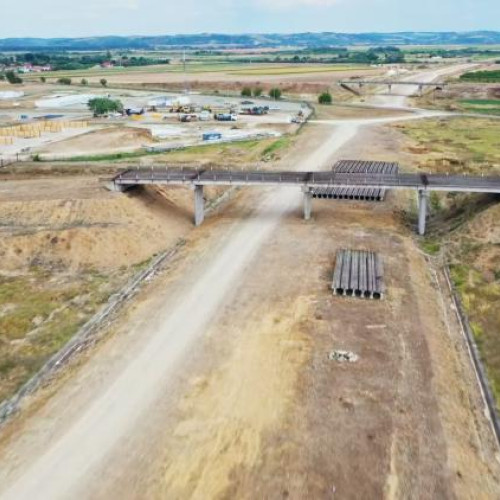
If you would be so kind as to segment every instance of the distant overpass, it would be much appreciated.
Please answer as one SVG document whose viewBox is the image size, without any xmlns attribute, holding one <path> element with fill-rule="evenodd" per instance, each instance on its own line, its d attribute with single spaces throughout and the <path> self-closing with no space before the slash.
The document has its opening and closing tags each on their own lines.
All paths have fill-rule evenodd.
<svg viewBox="0 0 500 500">
<path fill-rule="evenodd" d="M 203 188 L 210 185 L 231 186 L 291 186 L 300 187 L 304 194 L 304 216 L 307 221 L 311 216 L 313 193 L 315 189 L 326 188 L 356 188 L 386 190 L 391 189 L 415 189 L 419 196 L 419 233 L 423 235 L 425 230 L 429 192 L 434 191 L 479 193 L 500 193 L 500 176 L 474 176 L 400 173 L 386 174 L 371 173 L 370 166 L 381 162 L 364 162 L 367 166 L 366 171 L 361 173 L 349 173 L 330 171 L 307 172 L 303 171 L 255 171 L 207 169 L 184 169 L 163 167 L 139 168 L 130 169 L 120 173 L 111 180 L 110 189 L 121 191 L 140 185 L 180 185 L 189 186 L 194 190 L 195 204 L 195 225 L 200 225 L 204 219 L 204 205 Z"/>
<path fill-rule="evenodd" d="M 401 85 L 417 87 L 420 94 L 422 94 L 424 89 L 431 87 L 437 90 L 442 90 L 449 84 L 445 82 L 433 82 L 411 81 L 402 81 L 390 79 L 386 79 L 382 80 L 343 80 L 337 81 L 338 85 L 357 94 L 358 92 L 351 87 L 358 87 L 359 90 L 365 86 L 387 86 L 390 94 L 394 85 L 395 86 Z"/>
</svg>

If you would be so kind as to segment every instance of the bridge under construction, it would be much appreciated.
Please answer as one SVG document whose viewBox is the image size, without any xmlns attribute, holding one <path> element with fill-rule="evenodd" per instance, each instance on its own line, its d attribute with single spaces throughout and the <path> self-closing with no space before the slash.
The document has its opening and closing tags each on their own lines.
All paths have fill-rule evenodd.
<svg viewBox="0 0 500 500">
<path fill-rule="evenodd" d="M 300 187 L 304 195 L 304 218 L 309 221 L 312 211 L 312 200 L 319 191 L 331 192 L 339 188 L 351 190 L 348 198 L 354 200 L 362 200 L 368 198 L 362 194 L 369 190 L 379 192 L 394 189 L 400 190 L 409 189 L 417 191 L 419 204 L 418 231 L 421 236 L 425 234 L 429 195 L 432 191 L 478 193 L 500 193 L 500 176 L 479 176 L 449 175 L 426 173 L 401 173 L 395 164 L 383 162 L 359 161 L 348 160 L 337 163 L 330 171 L 280 171 L 204 169 L 176 168 L 163 167 L 135 168 L 121 172 L 111 180 L 110 189 L 118 191 L 124 191 L 135 186 L 144 185 L 182 185 L 191 187 L 194 191 L 195 226 L 203 224 L 205 213 L 203 187 L 214 185 L 227 186 L 285 186 Z"/>
<path fill-rule="evenodd" d="M 337 81 L 337 83 L 340 87 L 359 95 L 362 88 L 366 86 L 387 86 L 389 93 L 392 93 L 393 87 L 402 85 L 405 86 L 412 86 L 417 88 L 420 95 L 422 95 L 425 88 L 431 88 L 435 90 L 444 90 L 448 84 L 444 82 L 429 82 L 409 81 L 389 80 L 385 79 L 383 80 L 345 80 Z M 359 90 L 355 90 L 356 86 Z"/>
</svg>

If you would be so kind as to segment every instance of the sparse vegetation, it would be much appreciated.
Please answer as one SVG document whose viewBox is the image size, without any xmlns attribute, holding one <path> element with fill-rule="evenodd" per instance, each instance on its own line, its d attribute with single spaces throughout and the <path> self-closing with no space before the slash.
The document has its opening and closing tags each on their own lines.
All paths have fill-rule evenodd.
<svg viewBox="0 0 500 500">
<path fill-rule="evenodd" d="M 417 150 L 422 156 L 421 165 L 425 168 L 444 172 L 490 174 L 500 170 L 500 150 L 498 146 L 498 139 L 500 135 L 500 123 L 497 119 L 477 118 L 424 120 L 418 123 L 414 122 L 396 126 L 405 134 L 418 144 Z"/>
<path fill-rule="evenodd" d="M 279 151 L 286 148 L 290 146 L 291 142 L 291 137 L 285 136 L 278 139 L 265 148 L 262 152 L 262 158 L 267 159 L 269 158 L 274 159 Z"/>
<path fill-rule="evenodd" d="M 84 78 L 81 80 L 81 85 L 85 85 L 84 86 L 88 85 L 88 80 Z"/>
<path fill-rule="evenodd" d="M 100 80 L 100 84 L 104 87 L 108 86 L 107 85 L 107 80 L 105 78 L 101 78 Z"/>
<path fill-rule="evenodd" d="M 79 327 L 106 301 L 116 285 L 116 278 L 112 279 L 94 272 L 82 272 L 70 280 L 63 276 L 58 277 L 48 270 L 38 267 L 32 267 L 28 273 L 17 277 L 0 276 L 0 401 L 10 396 L 25 382 L 40 369 L 42 365 L 74 335 Z"/>
<path fill-rule="evenodd" d="M 58 79 L 57 82 L 58 83 L 62 85 L 71 85 L 72 81 L 71 78 L 67 77 L 62 77 Z"/>
<path fill-rule="evenodd" d="M 262 95 L 263 91 L 263 89 L 259 87 L 257 87 L 253 89 L 253 96 L 256 97 L 260 97 Z"/>
<path fill-rule="evenodd" d="M 481 356 L 485 364 L 500 410 L 500 341 L 497 334 L 500 329 L 500 246 L 494 228 L 500 216 L 500 207 L 495 202 L 495 196 L 479 195 L 440 195 L 435 192 L 431 198 L 431 217 L 428 234 L 422 243 L 423 250 L 432 255 L 440 253 L 451 265 L 451 275 L 468 315 Z M 500 169 L 500 153 L 497 148 L 500 135 L 500 122 L 482 119 L 427 120 L 420 123 L 404 124 L 403 131 L 419 144 L 422 164 L 426 170 L 446 170 L 452 173 L 463 172 L 488 174 Z"/>
<path fill-rule="evenodd" d="M 441 249 L 441 245 L 438 240 L 426 238 L 421 244 L 422 247 L 424 251 L 430 255 L 438 255 Z"/>
</svg>

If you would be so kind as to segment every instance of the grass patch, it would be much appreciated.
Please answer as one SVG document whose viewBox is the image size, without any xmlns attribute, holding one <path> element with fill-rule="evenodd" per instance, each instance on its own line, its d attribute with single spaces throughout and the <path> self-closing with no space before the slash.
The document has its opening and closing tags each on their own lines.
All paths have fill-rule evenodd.
<svg viewBox="0 0 500 500">
<path fill-rule="evenodd" d="M 232 164 L 256 162 L 270 155 L 274 155 L 279 150 L 283 150 L 291 144 L 291 139 L 288 135 L 277 139 L 253 139 L 223 143 L 209 143 L 196 145 L 169 151 L 143 151 L 90 155 L 81 155 L 59 160 L 51 160 L 46 162 L 51 164 L 85 162 L 121 162 L 148 156 L 156 156 L 159 161 L 182 163 L 191 161 L 199 162 L 201 156 L 206 163 L 208 161 L 215 164 L 223 164 L 226 160 Z"/>
<path fill-rule="evenodd" d="M 264 159 L 269 157 L 274 158 L 279 151 L 285 149 L 290 146 L 291 140 L 289 136 L 284 136 L 275 141 L 263 149 L 261 155 Z"/>
<path fill-rule="evenodd" d="M 431 197 L 432 217 L 429 226 L 429 237 L 423 241 L 422 246 L 427 253 L 434 254 L 440 251 L 454 264 L 450 267 L 451 277 L 469 318 L 482 360 L 485 366 L 500 410 L 500 301 L 500 248 L 494 230 L 498 212 L 496 203 L 499 199 L 494 196 L 480 195 L 449 194 Z M 482 118 L 458 118 L 425 120 L 419 123 L 409 123 L 398 127 L 425 151 L 425 156 L 419 157 L 423 169 L 455 173 L 492 174 L 500 172 L 500 121 Z M 487 217 L 479 224 L 475 219 L 483 214 Z M 477 100 L 470 100 L 470 105 L 477 105 Z M 493 211 L 491 216 L 486 213 L 489 209 Z"/>
<path fill-rule="evenodd" d="M 397 126 L 403 133 L 418 143 L 419 147 L 428 152 L 428 157 L 433 157 L 437 160 L 445 159 L 450 161 L 444 162 L 442 169 L 437 162 L 434 170 L 458 173 L 473 173 L 486 175 L 495 173 L 494 165 L 500 166 L 500 120 L 479 118 L 460 118 L 423 120 L 418 123 L 408 123 Z"/>
<path fill-rule="evenodd" d="M 139 158 L 141 157 L 160 154 L 160 152 L 148 151 L 137 151 L 135 152 L 124 152 L 104 154 L 92 155 L 82 155 L 68 158 L 60 161 L 75 162 L 85 162 L 116 161 Z M 58 161 L 56 160 L 51 160 L 51 162 Z"/>
<path fill-rule="evenodd" d="M 483 100 L 479 99 L 466 99 L 458 101 L 460 107 L 465 111 L 482 114 L 500 115 L 500 100 L 496 100 L 486 99 Z"/>
<path fill-rule="evenodd" d="M 430 255 L 436 255 L 440 252 L 441 248 L 441 243 L 433 239 L 425 239 L 421 244 L 421 246 L 424 251 L 425 252 Z"/>
<path fill-rule="evenodd" d="M 0 402 L 12 395 L 30 378 L 34 375 L 53 354 L 58 351 L 97 310 L 122 283 L 127 278 L 127 272 L 113 276 L 106 276 L 94 271 L 88 271 L 72 275 L 57 275 L 38 267 L 33 267 L 26 275 L 13 277 L 0 277 Z"/>
<path fill-rule="evenodd" d="M 291 144 L 292 140 L 290 136 L 284 136 L 278 139 L 266 139 L 241 141 L 230 143 L 220 143 L 195 146 L 179 150 L 163 153 L 158 157 L 159 161 L 183 164 L 189 162 L 196 164 L 200 164 L 200 158 L 206 163 L 217 165 L 230 165 L 237 168 L 250 164 L 262 161 L 267 155 L 275 153 L 279 150 L 283 151 L 287 147 Z M 268 153 L 264 153 L 267 149 Z"/>
<path fill-rule="evenodd" d="M 469 265 L 457 264 L 451 267 L 451 277 L 460 295 L 468 316 L 475 340 L 479 350 L 481 358 L 485 366 L 496 400 L 497 406 L 500 410 L 500 340 L 497 335 L 500 330 L 500 284 L 499 280 L 487 281 L 481 272 Z"/>
</svg>

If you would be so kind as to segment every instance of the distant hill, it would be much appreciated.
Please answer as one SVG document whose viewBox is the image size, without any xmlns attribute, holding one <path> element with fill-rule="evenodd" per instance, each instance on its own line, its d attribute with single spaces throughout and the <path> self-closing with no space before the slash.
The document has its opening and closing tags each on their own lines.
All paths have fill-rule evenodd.
<svg viewBox="0 0 500 500">
<path fill-rule="evenodd" d="M 299 47 L 319 47 L 357 45 L 483 45 L 500 44 L 500 32 L 488 31 L 476 31 L 474 32 L 411 32 L 389 33 L 365 33 L 353 34 L 324 32 L 320 33 L 276 34 L 243 34 L 239 35 L 217 34 L 173 35 L 151 36 L 109 36 L 82 38 L 54 38 L 50 39 L 36 38 L 12 38 L 0 39 L 0 51 L 81 50 L 136 49 L 159 49 L 171 47 L 238 47 L 242 48 L 292 46 Z"/>
</svg>

